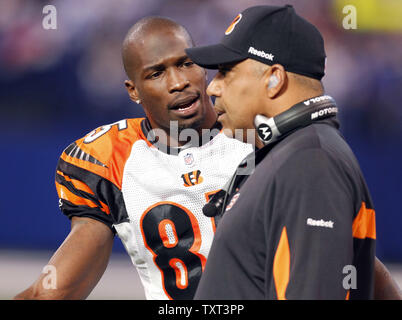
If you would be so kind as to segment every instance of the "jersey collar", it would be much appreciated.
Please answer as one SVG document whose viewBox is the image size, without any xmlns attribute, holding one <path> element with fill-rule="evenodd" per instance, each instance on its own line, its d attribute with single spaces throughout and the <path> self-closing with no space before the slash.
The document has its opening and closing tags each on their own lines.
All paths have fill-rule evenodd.
<svg viewBox="0 0 402 320">
<path fill-rule="evenodd" d="M 200 136 L 197 142 L 191 141 L 186 144 L 180 147 L 172 147 L 163 145 L 159 145 L 159 150 L 168 154 L 172 154 L 177 155 L 182 151 L 192 147 L 199 147 L 207 143 L 213 139 L 221 131 L 222 127 L 220 123 L 217 122 L 210 128 L 211 132 Z M 148 119 L 144 117 L 144 119 L 141 123 L 141 129 L 144 135 L 149 142 L 153 145 L 157 142 L 153 133 L 152 132 L 152 128 Z"/>
</svg>

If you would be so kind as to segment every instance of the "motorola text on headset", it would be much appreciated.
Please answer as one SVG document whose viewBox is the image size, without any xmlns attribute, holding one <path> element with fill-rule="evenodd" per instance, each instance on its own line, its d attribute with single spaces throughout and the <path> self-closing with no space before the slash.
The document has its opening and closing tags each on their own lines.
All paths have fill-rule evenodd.
<svg viewBox="0 0 402 320">
<path fill-rule="evenodd" d="M 255 117 L 254 121 L 254 125 L 257 131 L 258 137 L 265 146 L 275 142 L 296 130 L 309 125 L 317 121 L 336 116 L 338 112 L 338 108 L 334 99 L 328 95 L 321 95 L 298 103 L 282 113 L 274 117 L 270 118 L 260 114 Z M 232 192 L 235 181 L 237 176 L 237 170 L 231 180 L 217 193 L 209 201 L 203 208 L 203 214 L 209 217 L 213 217 L 223 213 L 226 207 L 226 203 Z"/>
</svg>

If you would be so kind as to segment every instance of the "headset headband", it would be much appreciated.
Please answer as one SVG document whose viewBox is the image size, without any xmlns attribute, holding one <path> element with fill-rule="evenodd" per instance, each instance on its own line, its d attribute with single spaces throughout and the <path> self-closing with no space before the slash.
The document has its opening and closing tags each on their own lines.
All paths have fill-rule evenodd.
<svg viewBox="0 0 402 320">
<path fill-rule="evenodd" d="M 279 137 L 299 128 L 307 126 L 316 121 L 335 116 L 339 111 L 333 98 L 327 95 L 322 95 L 301 102 L 280 114 L 272 118 L 268 118 L 262 115 L 257 115 L 254 120 L 254 124 L 257 130 L 259 139 L 266 145 L 275 142 Z"/>
</svg>

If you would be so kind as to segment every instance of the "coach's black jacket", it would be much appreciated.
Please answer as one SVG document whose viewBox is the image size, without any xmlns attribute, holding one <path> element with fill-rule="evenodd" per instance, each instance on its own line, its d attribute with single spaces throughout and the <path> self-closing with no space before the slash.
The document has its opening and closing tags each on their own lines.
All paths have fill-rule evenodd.
<svg viewBox="0 0 402 320">
<path fill-rule="evenodd" d="M 204 299 L 372 299 L 374 290 L 375 224 L 375 215 L 371 198 L 361 171 L 352 151 L 339 133 L 337 122 L 334 118 L 316 123 L 291 133 L 278 142 L 258 150 L 255 155 L 256 167 L 253 174 L 240 180 L 228 202 L 225 213 L 219 224 L 195 298 Z"/>
</svg>

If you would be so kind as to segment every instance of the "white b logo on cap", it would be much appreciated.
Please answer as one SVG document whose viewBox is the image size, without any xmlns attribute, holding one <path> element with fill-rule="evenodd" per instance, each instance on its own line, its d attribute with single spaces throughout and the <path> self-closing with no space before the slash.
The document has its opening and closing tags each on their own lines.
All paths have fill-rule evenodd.
<svg viewBox="0 0 402 320">
<path fill-rule="evenodd" d="M 233 30 L 237 24 L 238 24 L 242 17 L 242 14 L 241 13 L 236 16 L 236 17 L 232 22 L 225 32 L 225 35 L 229 35 Z"/>
</svg>

